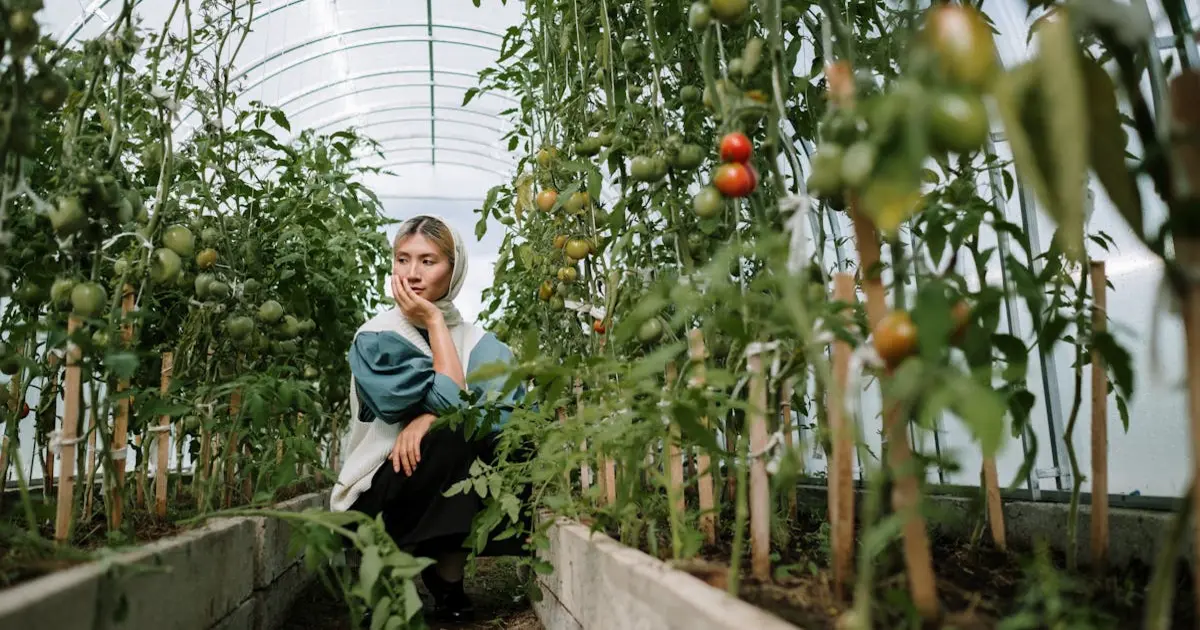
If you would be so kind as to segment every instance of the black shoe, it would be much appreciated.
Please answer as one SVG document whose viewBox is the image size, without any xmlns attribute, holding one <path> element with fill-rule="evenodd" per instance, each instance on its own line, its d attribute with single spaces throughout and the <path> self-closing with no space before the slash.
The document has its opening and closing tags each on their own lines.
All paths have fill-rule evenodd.
<svg viewBox="0 0 1200 630">
<path fill-rule="evenodd" d="M 430 616 L 433 620 L 457 623 L 471 621 L 474 616 L 474 608 L 472 603 L 465 593 L 462 580 L 455 582 L 450 582 L 442 579 L 437 573 L 433 565 L 422 571 L 421 578 L 434 600 L 434 606 Z"/>
</svg>

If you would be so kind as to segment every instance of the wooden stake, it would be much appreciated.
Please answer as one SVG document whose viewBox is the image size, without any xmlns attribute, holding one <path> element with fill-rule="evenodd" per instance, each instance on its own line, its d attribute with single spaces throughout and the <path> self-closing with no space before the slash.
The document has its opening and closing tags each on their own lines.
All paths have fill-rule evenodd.
<svg viewBox="0 0 1200 630">
<path fill-rule="evenodd" d="M 55 528 L 55 540 L 60 543 L 64 543 L 68 540 L 72 523 L 74 500 L 74 485 L 77 430 L 81 411 L 81 369 L 78 365 L 78 348 L 68 341 L 67 363 L 65 379 L 65 403 L 63 423 L 61 434 L 61 455 L 62 469 L 57 497 L 57 510 Z M 82 325 L 78 318 L 71 316 L 68 323 L 68 337 Z"/>
<path fill-rule="evenodd" d="M 940 610 L 925 518 L 919 513 L 920 491 L 919 480 L 910 466 L 914 463 L 903 409 L 885 398 L 883 402 L 884 414 L 884 432 L 887 443 L 887 460 L 894 479 L 892 501 L 894 511 L 907 515 L 903 531 L 903 547 L 912 601 L 923 619 L 937 619 Z M 880 251 L 878 236 L 874 226 L 858 209 L 858 199 L 850 194 L 850 213 L 853 220 L 867 301 L 866 308 L 870 324 L 873 330 L 886 313 L 887 308 L 883 286 L 878 274 Z"/>
<path fill-rule="evenodd" d="M 855 434 L 845 414 L 847 397 L 859 393 L 846 391 L 852 350 L 845 341 L 835 340 L 833 347 L 833 384 L 830 399 L 827 405 L 832 446 L 832 450 L 828 473 L 828 504 L 831 528 L 831 546 L 833 554 L 834 587 L 836 596 L 843 601 L 848 594 L 846 587 L 852 581 L 855 511 L 855 499 L 853 485 L 853 465 Z M 834 277 L 834 287 L 833 296 L 835 301 L 851 304 L 857 300 L 853 275 L 846 273 L 837 273 Z"/>
<path fill-rule="evenodd" d="M 118 382 L 117 390 L 119 398 L 114 425 L 112 441 L 112 454 L 115 471 L 114 487 L 111 496 L 112 513 L 110 526 L 114 530 L 120 530 L 123 521 L 124 493 L 128 431 L 128 424 L 131 402 L 129 398 L 123 395 L 129 388 L 129 380 L 123 379 Z M 121 332 L 123 347 L 128 348 L 133 340 L 133 327 L 129 317 L 134 307 L 134 287 L 127 284 L 123 286 L 122 315 L 124 321 Z"/>
<path fill-rule="evenodd" d="M 238 433 L 236 429 L 230 431 L 229 441 L 226 445 L 224 468 L 225 477 L 224 482 L 223 505 L 227 508 L 232 506 L 232 492 L 235 480 L 234 457 L 238 449 Z M 236 423 L 239 418 L 242 397 L 242 393 L 239 388 L 231 394 L 230 405 L 230 415 Z"/>
<path fill-rule="evenodd" d="M 1092 417 L 1091 450 L 1091 548 L 1093 567 L 1101 571 L 1107 565 L 1109 541 L 1108 460 L 1108 434 L 1107 430 L 1108 382 L 1106 366 L 1102 353 L 1093 346 L 1091 354 L 1091 413 Z M 1093 261 L 1090 266 L 1091 280 L 1093 288 L 1093 335 L 1107 331 L 1106 287 L 1107 281 L 1104 261 Z"/>
<path fill-rule="evenodd" d="M 706 544 L 713 545 L 716 541 L 716 520 L 714 486 L 710 455 L 701 447 L 698 451 L 697 467 L 698 471 L 698 497 L 700 513 L 700 528 Z M 706 385 L 706 367 L 705 362 L 707 355 L 702 331 L 694 329 L 689 332 L 689 357 L 693 364 L 689 386 L 696 389 L 703 389 Z M 708 418 L 704 417 L 701 422 L 706 429 L 711 430 Z"/>
<path fill-rule="evenodd" d="M 97 425 L 99 421 L 97 410 L 98 405 L 93 404 L 89 411 L 88 434 L 88 445 L 84 505 L 84 522 L 90 521 L 92 513 L 96 464 L 96 443 L 99 430 Z"/>
<path fill-rule="evenodd" d="M 9 419 L 6 424 L 3 440 L 0 444 L 0 506 L 3 502 L 4 491 L 7 487 L 7 475 L 10 462 L 8 456 L 10 441 L 10 435 L 14 443 L 19 438 L 18 427 L 21 404 L 20 395 L 21 371 L 11 379 L 9 386 L 10 391 L 9 404 Z M 36 459 L 36 455 L 30 459 Z"/>
<path fill-rule="evenodd" d="M 156 513 L 160 518 L 165 518 L 167 514 L 167 497 L 169 470 L 169 460 L 170 430 L 171 424 L 169 415 L 161 415 L 158 424 L 158 433 L 156 437 L 157 449 L 157 457 L 155 477 Z M 163 352 L 160 376 L 160 393 L 165 397 L 169 392 L 173 369 L 173 352 Z"/>
<path fill-rule="evenodd" d="M 676 522 L 682 522 L 684 513 L 686 509 L 683 487 L 683 468 L 680 444 L 681 437 L 679 426 L 669 417 L 667 448 L 668 454 L 667 460 L 668 468 L 669 495 L 673 497 L 672 507 L 676 515 Z M 669 393 L 678 379 L 678 368 L 673 361 L 667 364 L 665 371 L 665 389 Z"/>
<path fill-rule="evenodd" d="M 765 412 L 767 408 L 767 387 L 760 353 L 748 354 L 747 364 L 750 373 L 749 390 L 749 409 L 747 414 L 751 456 L 750 463 L 750 489 L 749 498 L 751 538 L 751 556 L 752 574 L 756 579 L 766 581 L 772 576 L 769 556 L 770 538 L 770 527 L 769 482 L 764 458 L 768 440 Z"/>
<path fill-rule="evenodd" d="M 999 488 L 997 467 L 995 457 L 984 457 L 982 470 L 985 487 L 988 520 L 993 542 L 999 550 L 1006 550 L 1006 528 L 1003 511 L 1003 506 Z"/>
<path fill-rule="evenodd" d="M 781 428 L 783 433 L 784 445 L 788 453 L 792 453 L 794 446 L 791 399 L 794 393 L 794 381 L 791 377 L 783 383 L 781 395 Z M 787 498 L 787 515 L 789 519 L 794 519 L 796 514 L 797 494 L 794 484 L 788 491 Z"/>
<path fill-rule="evenodd" d="M 580 468 L 580 473 L 581 489 L 585 492 L 589 490 L 591 486 L 591 478 L 587 455 L 588 448 L 586 439 L 580 442 L 580 448 L 584 455 L 584 460 Z M 574 384 L 574 391 L 576 399 L 576 412 L 577 418 L 582 418 L 582 380 L 577 378 Z"/>
<path fill-rule="evenodd" d="M 1200 477 L 1200 283 L 1193 282 L 1185 288 L 1183 311 L 1186 340 L 1186 364 L 1188 368 L 1187 380 L 1192 451 L 1193 478 L 1193 505 L 1200 505 L 1200 483 L 1195 483 Z M 1200 602 L 1200 562 L 1193 566 L 1197 602 Z M 1194 544 L 1196 549 L 1200 549 L 1200 519 L 1196 519 L 1194 526 Z M 1195 241 L 1188 246 L 1200 248 L 1200 241 Z"/>
</svg>

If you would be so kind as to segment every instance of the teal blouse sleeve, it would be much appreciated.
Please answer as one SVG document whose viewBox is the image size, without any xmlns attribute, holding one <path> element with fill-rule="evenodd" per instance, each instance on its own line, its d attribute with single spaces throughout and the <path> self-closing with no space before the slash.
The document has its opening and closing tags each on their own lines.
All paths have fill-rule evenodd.
<svg viewBox="0 0 1200 630">
<path fill-rule="evenodd" d="M 360 402 L 360 420 L 370 422 L 377 418 L 390 424 L 405 423 L 424 412 L 440 414 L 463 404 L 460 388 L 453 380 L 435 371 L 431 357 L 423 353 L 410 342 L 395 332 L 365 332 L 358 335 L 352 345 L 349 360 Z"/>
<path fill-rule="evenodd" d="M 424 412 L 442 415 L 467 406 L 462 390 L 452 379 L 434 370 L 431 357 L 422 352 L 406 339 L 394 332 L 364 332 L 357 336 L 348 355 L 360 402 L 359 421 L 370 422 L 377 418 L 390 424 L 405 423 Z M 499 362 L 508 365 L 515 360 L 512 351 L 489 332 L 480 340 L 472 351 L 466 371 L 469 390 L 478 397 L 480 405 L 489 404 L 498 412 L 492 424 L 493 430 L 499 430 L 508 420 L 514 407 L 525 396 L 523 385 L 501 396 L 507 378 L 506 374 L 483 380 L 472 379 L 471 374 L 482 367 Z"/>
<path fill-rule="evenodd" d="M 498 412 L 498 416 L 493 423 L 492 430 L 499 430 L 506 424 L 514 408 L 525 397 L 525 387 L 521 385 L 506 393 L 502 393 L 509 374 L 501 374 L 489 379 L 472 379 L 471 374 L 483 367 L 499 363 L 510 365 L 516 360 L 511 349 L 490 333 L 486 333 L 471 353 L 467 375 L 468 384 L 472 391 L 481 394 L 481 401 L 492 403 Z"/>
</svg>

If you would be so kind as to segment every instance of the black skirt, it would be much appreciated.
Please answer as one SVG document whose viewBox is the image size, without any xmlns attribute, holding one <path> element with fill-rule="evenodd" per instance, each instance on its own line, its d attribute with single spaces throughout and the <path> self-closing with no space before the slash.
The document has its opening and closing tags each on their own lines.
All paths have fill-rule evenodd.
<svg viewBox="0 0 1200 630">
<path fill-rule="evenodd" d="M 406 476 L 403 470 L 396 472 L 389 457 L 374 473 L 370 488 L 359 496 L 351 508 L 373 518 L 382 513 L 386 529 L 399 548 L 408 550 L 418 556 L 433 557 L 443 553 L 462 550 L 472 527 L 473 518 L 484 508 L 484 501 L 473 491 L 446 497 L 445 492 L 454 485 L 468 478 L 471 465 L 478 458 L 489 463 L 494 462 L 497 435 L 493 434 L 478 440 L 467 440 L 459 431 L 438 427 L 426 434 L 421 443 L 421 460 L 411 476 Z M 480 556 L 515 556 L 527 553 L 523 548 L 529 523 L 526 497 L 522 497 L 522 533 L 499 541 L 490 541 Z M 506 516 L 504 522 L 492 532 L 493 536 L 505 531 L 510 523 Z"/>
</svg>

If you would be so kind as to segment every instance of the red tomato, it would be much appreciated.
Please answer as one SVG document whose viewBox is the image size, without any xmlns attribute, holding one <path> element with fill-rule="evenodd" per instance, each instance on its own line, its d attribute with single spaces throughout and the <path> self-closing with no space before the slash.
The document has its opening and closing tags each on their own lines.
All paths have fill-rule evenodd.
<svg viewBox="0 0 1200 630">
<path fill-rule="evenodd" d="M 722 164 L 717 170 L 713 179 L 714 186 L 726 197 L 744 197 L 753 192 L 757 185 L 757 174 L 751 166 L 734 162 Z"/>
<path fill-rule="evenodd" d="M 28 416 L 31 410 L 27 403 L 23 401 L 21 411 L 21 417 L 22 419 Z"/>
<path fill-rule="evenodd" d="M 607 331 L 604 322 L 601 320 L 595 320 L 593 324 L 593 330 L 598 334 L 603 334 Z"/>
<path fill-rule="evenodd" d="M 752 154 L 752 145 L 749 139 L 744 133 L 738 132 L 734 132 L 725 135 L 720 142 L 720 156 L 722 161 L 727 162 L 746 163 L 750 158 Z"/>
</svg>

